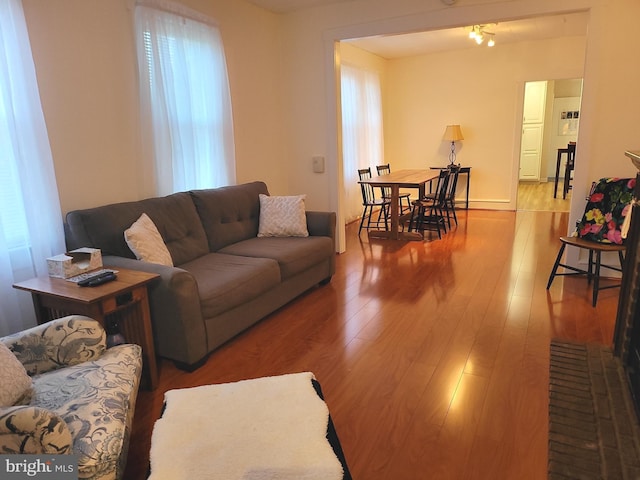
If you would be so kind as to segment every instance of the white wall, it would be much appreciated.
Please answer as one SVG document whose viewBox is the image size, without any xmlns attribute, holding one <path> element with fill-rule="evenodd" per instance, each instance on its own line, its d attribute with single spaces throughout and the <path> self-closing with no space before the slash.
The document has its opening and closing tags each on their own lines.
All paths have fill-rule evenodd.
<svg viewBox="0 0 640 480">
<path fill-rule="evenodd" d="M 137 67 L 133 29 L 133 0 L 23 0 L 45 119 L 47 124 L 63 211 L 155 195 L 147 173 L 151 159 L 142 158 L 139 133 Z M 219 22 L 227 58 L 234 117 L 238 183 L 264 179 L 272 193 L 287 193 L 289 184 L 283 128 L 281 77 L 281 37 L 278 16 L 240 0 L 192 0 L 181 2 Z"/>
<path fill-rule="evenodd" d="M 557 153 L 558 149 L 566 149 L 569 142 L 577 142 L 578 134 L 578 129 L 573 133 L 566 133 L 561 122 L 561 115 L 569 111 L 574 112 L 580 110 L 580 97 L 563 97 L 559 98 L 555 98 L 553 103 L 552 114 L 550 121 L 551 128 L 549 130 L 549 154 L 546 160 L 545 178 L 555 179 L 555 171 L 557 163 Z M 563 166 L 567 159 L 567 155 L 563 154 L 561 159 L 560 172 L 560 177 L 564 176 Z M 579 118 L 574 121 L 579 124 Z"/>
<path fill-rule="evenodd" d="M 471 44 L 468 49 L 400 59 L 389 62 L 386 93 L 388 112 L 385 121 L 385 153 L 387 160 L 406 168 L 422 168 L 447 164 L 451 144 L 441 141 L 446 124 L 460 124 L 465 138 L 457 144 L 457 162 L 472 167 L 470 201 L 472 208 L 514 209 L 517 192 L 512 180 L 518 174 L 520 132 L 524 85 L 525 81 L 582 76 L 585 42 L 583 37 L 568 38 L 512 44 L 498 44 L 492 48 L 481 47 Z"/>
<path fill-rule="evenodd" d="M 560 4 L 554 0 L 515 0 L 509 1 L 477 0 L 460 1 L 449 8 L 439 1 L 405 0 L 356 0 L 285 15 L 285 111 L 289 139 L 292 180 L 298 184 L 309 185 L 313 193 L 311 197 L 320 208 L 338 209 L 339 191 L 336 93 L 334 40 L 381 34 L 454 27 L 478 23 L 585 10 L 590 11 L 590 21 L 584 61 L 584 89 L 579 148 L 573 191 L 586 191 L 591 178 L 602 176 L 604 172 L 620 176 L 635 174 L 635 170 L 623 154 L 626 149 L 638 148 L 636 113 L 640 108 L 640 96 L 634 94 L 640 74 L 640 64 L 629 60 L 628 52 L 640 50 L 640 37 L 634 36 L 634 19 L 640 18 L 640 3 L 635 0 L 567 0 Z M 480 172 L 471 182 L 479 189 L 474 193 L 478 198 L 511 195 L 504 186 L 496 190 L 481 184 L 494 181 Z M 323 151 L 329 162 L 325 181 L 312 180 L 308 158 Z M 498 143 L 505 142 L 505 134 L 489 132 L 484 126 L 478 128 L 467 143 L 471 146 L 471 138 L 481 138 Z M 554 74 L 536 79 L 580 77 L 570 68 L 563 72 L 566 62 L 547 66 Z M 550 52 L 532 45 L 525 53 L 535 62 L 543 65 Z M 503 158 L 516 152 L 513 133 L 506 146 L 498 147 Z M 526 79 L 526 65 L 514 66 L 514 78 Z M 486 148 L 473 154 L 477 158 L 487 158 L 490 154 Z M 572 216 L 579 215 L 584 207 L 572 205 Z M 512 119 L 519 117 L 518 105 L 513 104 Z M 470 147 L 464 146 L 459 155 L 468 155 Z M 517 175 L 513 175 L 512 185 L 517 184 Z"/>
</svg>

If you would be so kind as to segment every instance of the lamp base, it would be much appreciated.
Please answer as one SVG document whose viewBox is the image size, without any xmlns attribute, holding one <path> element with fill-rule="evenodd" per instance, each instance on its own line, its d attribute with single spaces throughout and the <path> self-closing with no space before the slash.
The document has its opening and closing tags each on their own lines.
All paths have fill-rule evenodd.
<svg viewBox="0 0 640 480">
<path fill-rule="evenodd" d="M 455 142 L 452 141 L 451 144 L 451 151 L 449 155 L 449 159 L 450 165 L 454 165 L 456 159 L 455 146 Z"/>
</svg>

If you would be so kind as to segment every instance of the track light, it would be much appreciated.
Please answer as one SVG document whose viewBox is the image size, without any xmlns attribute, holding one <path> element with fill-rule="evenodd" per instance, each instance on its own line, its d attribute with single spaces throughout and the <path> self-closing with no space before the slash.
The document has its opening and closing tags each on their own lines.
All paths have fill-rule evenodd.
<svg viewBox="0 0 640 480">
<path fill-rule="evenodd" d="M 488 37 L 487 47 L 493 47 L 495 44 L 495 33 L 489 32 L 485 30 L 486 25 L 475 25 L 469 28 L 472 28 L 469 32 L 469 38 L 473 40 L 479 45 L 483 43 L 486 37 Z"/>
</svg>

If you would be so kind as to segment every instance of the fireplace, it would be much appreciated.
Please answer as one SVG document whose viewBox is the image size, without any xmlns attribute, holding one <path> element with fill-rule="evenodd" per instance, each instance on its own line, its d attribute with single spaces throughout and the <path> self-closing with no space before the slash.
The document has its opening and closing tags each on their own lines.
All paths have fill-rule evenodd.
<svg viewBox="0 0 640 480">
<path fill-rule="evenodd" d="M 640 266 L 640 202 L 640 179 L 640 172 L 636 177 L 636 184 L 631 216 L 631 222 L 627 236 L 626 243 L 627 247 L 614 334 L 614 354 L 620 359 L 628 379 L 631 392 L 636 411 L 640 415 Z M 640 170 L 640 151 L 636 152 L 625 152 L 625 155 L 631 159 L 636 167 Z"/>
</svg>

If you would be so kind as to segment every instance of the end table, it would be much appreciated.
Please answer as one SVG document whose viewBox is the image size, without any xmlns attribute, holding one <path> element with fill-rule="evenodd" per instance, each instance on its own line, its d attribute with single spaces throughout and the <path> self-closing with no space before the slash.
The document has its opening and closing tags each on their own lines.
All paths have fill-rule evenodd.
<svg viewBox="0 0 640 480">
<path fill-rule="evenodd" d="M 42 324 L 51 320 L 73 314 L 85 315 L 99 321 L 104 328 L 111 321 L 116 321 L 127 341 L 141 346 L 143 353 L 143 371 L 142 376 L 144 386 L 152 390 L 157 387 L 158 373 L 148 299 L 147 285 L 160 276 L 156 274 L 119 268 L 114 268 L 117 272 L 117 279 L 95 287 L 81 287 L 74 283 L 61 278 L 45 277 L 38 277 L 14 284 L 14 288 L 31 292 L 38 323 Z"/>
</svg>

